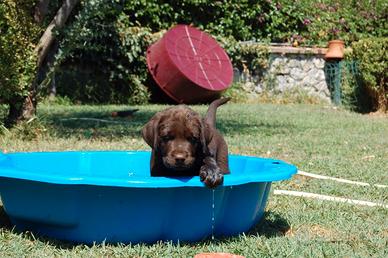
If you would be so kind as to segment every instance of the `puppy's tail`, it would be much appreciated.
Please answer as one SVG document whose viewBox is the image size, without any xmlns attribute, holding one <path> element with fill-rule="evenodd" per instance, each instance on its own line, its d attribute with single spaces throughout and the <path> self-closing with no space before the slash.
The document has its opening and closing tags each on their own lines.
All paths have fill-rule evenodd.
<svg viewBox="0 0 388 258">
<path fill-rule="evenodd" d="M 224 104 L 230 100 L 232 98 L 228 97 L 226 98 L 224 98 L 215 100 L 210 104 L 205 117 L 205 122 L 210 126 L 214 128 L 215 128 L 216 120 L 216 111 L 219 106 Z"/>
</svg>

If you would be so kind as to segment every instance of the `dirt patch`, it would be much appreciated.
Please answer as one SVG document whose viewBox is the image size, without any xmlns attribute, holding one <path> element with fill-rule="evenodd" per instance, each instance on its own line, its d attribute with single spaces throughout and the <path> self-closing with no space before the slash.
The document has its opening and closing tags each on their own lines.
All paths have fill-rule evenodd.
<svg viewBox="0 0 388 258">
<path fill-rule="evenodd" d="M 309 181 L 311 181 L 311 179 L 307 177 L 296 174 L 290 182 L 288 183 L 293 189 L 294 190 L 302 189 L 309 185 Z"/>
<path fill-rule="evenodd" d="M 340 237 L 341 239 L 341 233 L 334 229 L 326 227 L 323 226 L 318 224 L 313 224 L 315 225 L 304 225 L 296 229 L 286 233 L 286 235 L 292 236 L 297 235 L 305 235 L 306 237 L 314 239 L 315 238 L 323 238 L 330 241 L 337 241 Z"/>
<path fill-rule="evenodd" d="M 371 112 L 364 115 L 366 115 L 370 117 L 384 118 L 388 118 L 388 112 L 378 111 L 374 112 Z"/>
<path fill-rule="evenodd" d="M 338 232 L 328 228 L 324 228 L 323 226 L 319 225 L 312 225 L 310 229 L 311 234 L 317 236 L 325 238 L 330 238 L 334 236 L 338 235 Z"/>
</svg>

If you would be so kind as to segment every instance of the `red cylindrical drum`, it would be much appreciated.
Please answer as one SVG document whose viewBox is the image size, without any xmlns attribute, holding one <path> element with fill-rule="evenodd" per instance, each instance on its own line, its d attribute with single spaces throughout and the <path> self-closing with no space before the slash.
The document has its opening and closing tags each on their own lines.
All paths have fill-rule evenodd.
<svg viewBox="0 0 388 258">
<path fill-rule="evenodd" d="M 187 25 L 177 25 L 166 32 L 164 36 L 158 41 L 149 47 L 147 51 L 147 66 L 153 78 L 160 88 L 175 101 L 188 104 L 208 102 L 219 97 L 222 92 L 230 86 L 233 80 L 233 70 L 231 62 L 227 54 L 211 36 L 197 29 Z"/>
</svg>

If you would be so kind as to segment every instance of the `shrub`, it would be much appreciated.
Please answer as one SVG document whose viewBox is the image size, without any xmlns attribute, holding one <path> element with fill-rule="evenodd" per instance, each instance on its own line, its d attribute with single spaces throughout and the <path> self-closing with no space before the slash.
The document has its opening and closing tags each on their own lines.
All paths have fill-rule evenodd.
<svg viewBox="0 0 388 258">
<path fill-rule="evenodd" d="M 303 25 L 299 33 L 300 33 L 306 44 L 315 45 L 320 45 L 325 46 L 329 40 L 336 39 L 342 39 L 347 44 L 360 39 L 373 36 L 378 37 L 382 37 L 387 35 L 387 28 L 384 21 L 388 19 L 388 6 L 385 0 L 363 1 L 341 0 L 312 1 L 308 0 L 296 1 L 288 3 L 299 7 L 302 11 L 303 18 L 299 15 L 298 17 L 303 19 Z"/>
<path fill-rule="evenodd" d="M 79 7 L 79 13 L 65 29 L 59 32 L 60 51 L 58 57 L 56 73 L 58 93 L 82 102 L 143 103 L 149 99 L 149 93 L 146 87 L 148 77 L 145 60 L 145 49 L 172 26 L 179 23 L 190 24 L 213 35 L 224 47 L 230 56 L 235 66 L 240 67 L 246 65 L 255 67 L 264 65 L 265 52 L 246 51 L 236 42 L 243 41 L 281 42 L 325 46 L 328 40 L 340 37 L 348 43 L 369 36 L 386 36 L 387 32 L 384 22 L 387 18 L 388 10 L 384 0 L 366 1 L 340 0 L 329 0 L 321 1 L 303 0 L 290 2 L 285 0 L 229 1 L 188 0 L 174 1 L 140 0 L 129 1 L 111 0 L 84 0 Z M 72 77 L 74 82 L 68 83 Z"/>
<path fill-rule="evenodd" d="M 388 111 L 388 83 L 387 79 L 388 63 L 388 38 L 368 38 L 352 43 L 351 48 L 352 46 L 353 51 L 351 55 L 353 59 L 357 61 L 360 73 L 361 73 L 363 84 L 372 99 L 374 110 Z"/>
<path fill-rule="evenodd" d="M 73 101 L 80 101 L 86 103 L 119 103 L 138 104 L 147 102 L 149 98 L 149 93 L 143 84 L 147 73 L 144 54 L 147 46 L 151 43 L 152 35 L 148 29 L 132 26 L 122 12 L 122 6 L 112 0 L 108 5 L 105 0 L 83 1 L 79 13 L 74 19 L 73 23 L 65 28 L 59 35 L 60 47 L 55 66 L 55 70 L 58 87 L 57 91 L 61 95 L 67 96 Z"/>
<path fill-rule="evenodd" d="M 35 78 L 36 66 L 36 58 L 34 52 L 34 45 L 33 43 L 37 41 L 40 29 L 34 22 L 30 13 L 33 8 L 35 0 L 18 2 L 6 0 L 0 3 L 0 102 L 7 103 L 16 99 L 20 99 L 28 94 L 28 87 Z"/>
<path fill-rule="evenodd" d="M 162 36 L 163 32 L 176 22 L 183 23 L 189 23 L 194 20 L 199 28 L 207 29 L 202 25 L 207 22 L 219 36 L 235 64 L 240 67 L 244 62 L 256 68 L 263 63 L 262 52 L 249 50 L 243 51 L 233 36 L 223 37 L 225 33 L 236 34 L 236 37 L 244 38 L 249 35 L 242 32 L 250 26 L 234 27 L 230 21 L 226 22 L 230 17 L 229 12 L 235 13 L 234 7 L 239 4 L 234 4 L 227 7 L 222 5 L 205 1 L 195 1 L 169 2 L 162 4 L 157 1 L 133 1 L 118 5 L 117 1 L 111 0 L 108 6 L 104 0 L 95 0 L 93 1 L 83 2 L 79 13 L 74 19 L 73 23 L 59 34 L 60 46 L 60 52 L 57 56 L 56 69 L 57 91 L 60 95 L 64 95 L 75 101 L 98 103 L 130 103 L 138 104 L 146 102 L 149 98 L 149 92 L 145 86 L 148 76 L 146 65 L 145 54 L 147 47 Z M 226 24 L 224 30 L 212 23 L 210 19 L 218 19 L 222 24 Z M 218 10 L 215 18 L 210 15 L 204 16 L 202 12 L 209 12 L 209 10 Z M 247 9 L 249 5 L 245 4 L 243 10 Z"/>
</svg>

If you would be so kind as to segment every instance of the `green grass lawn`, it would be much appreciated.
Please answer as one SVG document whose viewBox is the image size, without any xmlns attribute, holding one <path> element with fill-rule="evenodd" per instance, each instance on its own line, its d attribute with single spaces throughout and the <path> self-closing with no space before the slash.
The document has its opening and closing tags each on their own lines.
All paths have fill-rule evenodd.
<svg viewBox="0 0 388 258">
<path fill-rule="evenodd" d="M 0 257 L 41 257 L 50 256 L 93 257 L 192 257 L 199 252 L 220 251 L 244 255 L 250 257 L 388 257 L 388 209 L 362 206 L 270 194 L 266 215 L 262 222 L 246 234 L 231 238 L 211 240 L 190 244 L 159 243 L 152 245 L 97 245 L 93 246 L 75 245 L 41 237 L 28 232 L 22 233 L 14 232 L 9 224 L 2 208 L 0 206 Z M 388 185 L 388 116 L 362 115 L 326 106 L 311 105 L 227 104 L 218 110 L 218 127 L 226 138 L 231 153 L 251 155 L 281 159 L 296 165 L 303 171 L 353 180 Z M 149 149 L 142 139 L 139 132 L 143 124 L 156 112 L 165 107 L 156 105 L 139 106 L 139 112 L 131 119 L 114 119 L 109 116 L 111 111 L 125 109 L 125 106 L 52 106 L 44 105 L 39 107 L 38 119 L 10 131 L 1 128 L 0 148 L 10 152 L 19 151 L 90 150 L 110 149 L 114 150 Z M 274 183 L 272 189 L 295 190 L 376 202 L 388 203 L 388 188 L 380 188 L 356 186 L 296 176 L 292 180 Z M 104 122 L 68 119 L 70 118 L 95 118 L 113 121 L 108 123 Z M 204 114 L 206 106 L 195 106 L 194 108 Z M 26 127 L 33 130 L 26 131 Z"/>
</svg>

